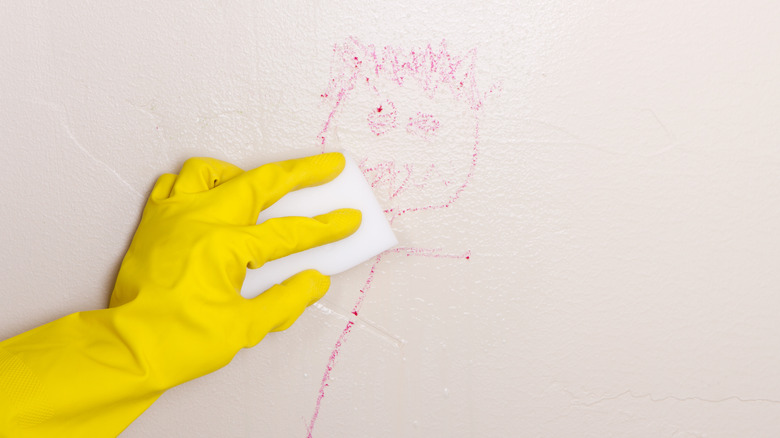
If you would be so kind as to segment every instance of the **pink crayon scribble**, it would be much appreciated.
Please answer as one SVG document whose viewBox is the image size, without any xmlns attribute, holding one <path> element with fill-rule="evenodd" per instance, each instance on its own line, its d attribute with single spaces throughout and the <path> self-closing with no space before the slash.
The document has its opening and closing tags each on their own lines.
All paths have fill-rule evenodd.
<svg viewBox="0 0 780 438">
<path fill-rule="evenodd" d="M 410 213 L 447 208 L 457 201 L 474 177 L 479 155 L 479 121 L 486 96 L 497 88 L 491 87 L 486 93 L 479 90 L 476 78 L 476 48 L 460 56 L 452 53 L 443 39 L 438 45 L 429 44 L 423 48 L 403 49 L 391 46 L 378 47 L 349 38 L 333 47 L 333 60 L 327 90 L 320 95 L 328 107 L 328 114 L 317 137 L 324 153 L 331 132 L 340 114 L 350 107 L 350 97 L 357 93 L 369 93 L 370 101 L 382 103 L 368 109 L 368 129 L 373 137 L 397 133 L 400 110 L 394 101 L 384 96 L 389 87 L 420 90 L 419 100 L 451 99 L 454 104 L 466 109 L 452 112 L 463 115 L 462 126 L 467 128 L 464 136 L 451 143 L 448 139 L 440 139 L 442 119 L 427 111 L 417 111 L 399 120 L 408 120 L 404 131 L 408 138 L 423 141 L 422 147 L 441 147 L 446 159 L 431 163 L 405 162 L 395 159 L 372 161 L 366 157 L 359 161 L 361 170 L 381 201 L 389 206 L 384 210 L 390 222 Z M 347 323 L 335 342 L 322 377 L 313 412 L 307 426 L 308 438 L 312 436 L 337 358 L 356 322 L 381 261 L 394 254 L 432 258 L 470 260 L 471 250 L 449 254 L 440 249 L 400 247 L 386 251 L 375 258 L 364 284 L 357 296 Z M 440 145 L 433 144 L 434 138 L 443 141 Z"/>
<path fill-rule="evenodd" d="M 482 109 L 485 95 L 494 92 L 495 86 L 483 93 L 479 91 L 476 79 L 476 49 L 472 49 L 464 56 L 455 56 L 450 53 L 443 39 L 436 48 L 429 43 L 425 48 L 406 51 L 390 46 L 385 46 L 379 49 L 372 44 L 364 44 L 352 36 L 341 44 L 334 45 L 334 56 L 328 90 L 320 95 L 327 100 L 331 108 L 326 120 L 318 136 L 324 152 L 328 132 L 344 100 L 361 84 L 377 90 L 373 84 L 379 78 L 390 80 L 400 86 L 410 82 L 416 82 L 420 87 L 427 98 L 433 98 L 437 92 L 449 92 L 456 100 L 465 102 L 474 113 Z M 357 78 L 366 78 L 363 83 Z"/>
<path fill-rule="evenodd" d="M 383 134 L 396 127 L 397 112 L 393 103 L 388 101 L 385 108 L 383 105 L 379 105 L 376 109 L 370 112 L 368 118 L 368 124 L 371 131 L 378 136 Z"/>
<path fill-rule="evenodd" d="M 326 368 L 321 380 L 320 386 L 315 404 L 315 408 L 307 429 L 308 433 L 307 438 L 312 438 L 313 430 L 318 417 L 322 401 L 325 395 L 325 390 L 329 385 L 330 376 L 342 347 L 346 342 L 349 334 L 355 324 L 355 320 L 359 315 L 366 294 L 371 287 L 373 282 L 376 269 L 382 259 L 383 255 L 391 253 L 404 253 L 408 256 L 420 256 L 437 258 L 470 259 L 470 251 L 460 254 L 451 254 L 443 253 L 439 250 L 435 249 L 403 248 L 392 248 L 376 257 L 372 265 L 368 276 L 350 313 L 352 315 L 339 336 L 330 355 Z"/>
<path fill-rule="evenodd" d="M 344 110 L 344 105 L 357 93 L 379 97 L 382 104 L 369 109 L 368 126 L 375 136 L 388 134 L 398 126 L 400 112 L 396 107 L 396 102 L 384 96 L 391 86 L 397 89 L 414 87 L 421 93 L 420 99 L 450 99 L 465 109 L 462 126 L 471 126 L 471 132 L 460 139 L 472 141 L 470 146 L 441 151 L 450 155 L 453 162 L 468 162 L 468 169 L 456 178 L 452 169 L 436 168 L 436 164 L 421 166 L 417 163 L 404 163 L 400 169 L 393 160 L 377 161 L 364 169 L 367 179 L 374 181 L 375 189 L 387 192 L 388 218 L 392 221 L 398 216 L 413 212 L 446 208 L 458 199 L 472 178 L 477 164 L 479 139 L 479 118 L 486 96 L 494 91 L 494 86 L 486 92 L 480 92 L 477 81 L 476 49 L 471 49 L 463 55 L 452 54 L 445 41 L 409 50 L 388 46 L 378 47 L 372 44 L 365 44 L 354 38 L 350 38 L 334 46 L 330 80 L 326 91 L 320 94 L 329 110 L 318 136 L 323 151 L 325 151 L 334 122 Z M 411 136 L 429 141 L 441 131 L 441 119 L 428 112 L 419 111 L 407 118 L 406 130 Z M 439 193 L 427 203 L 411 202 L 399 198 L 403 193 L 408 198 L 420 199 L 415 193 Z M 406 174 L 399 179 L 399 172 Z M 408 172 L 409 166 L 415 168 Z"/>
<path fill-rule="evenodd" d="M 347 337 L 355 323 L 351 317 L 337 340 L 332 351 L 322 378 L 315 405 L 315 409 L 308 426 L 308 438 L 311 438 L 316 421 L 318 417 L 322 401 L 325 395 L 325 390 L 330 379 L 330 375 L 335 365 L 336 358 L 337 358 L 342 346 L 346 342 Z M 360 297 L 352 309 L 351 314 L 356 318 L 362 306 L 362 298 L 371 286 L 376 268 L 382 257 L 382 253 L 375 258 L 369 275 L 360 291 Z"/>
<path fill-rule="evenodd" d="M 407 132 L 420 137 L 426 140 L 428 140 L 435 135 L 436 131 L 439 129 L 440 123 L 432 114 L 424 114 L 419 111 L 415 117 L 410 117 L 407 126 Z"/>
</svg>

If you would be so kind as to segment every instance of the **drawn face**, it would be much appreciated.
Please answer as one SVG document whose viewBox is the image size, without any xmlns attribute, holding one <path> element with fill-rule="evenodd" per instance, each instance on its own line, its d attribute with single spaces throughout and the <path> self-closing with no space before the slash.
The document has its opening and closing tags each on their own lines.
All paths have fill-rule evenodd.
<svg viewBox="0 0 780 438">
<path fill-rule="evenodd" d="M 447 207 L 458 197 L 473 173 L 478 139 L 478 112 L 481 104 L 473 78 L 473 65 L 468 57 L 460 58 L 450 55 L 443 41 L 439 46 L 404 51 L 389 47 L 378 49 L 350 39 L 334 49 L 333 75 L 328 91 L 322 95 L 331 105 L 331 113 L 320 135 L 323 146 L 340 147 L 353 153 L 360 162 L 365 175 L 386 208 L 390 219 L 415 211 Z"/>
</svg>

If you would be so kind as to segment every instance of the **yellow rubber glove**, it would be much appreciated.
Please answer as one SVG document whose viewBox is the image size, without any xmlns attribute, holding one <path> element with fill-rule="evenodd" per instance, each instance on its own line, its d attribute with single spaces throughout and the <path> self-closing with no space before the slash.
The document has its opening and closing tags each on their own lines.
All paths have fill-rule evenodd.
<svg viewBox="0 0 780 438">
<path fill-rule="evenodd" d="M 362 217 L 358 210 L 344 209 L 313 218 L 275 218 L 255 226 L 258 213 L 291 190 L 324 183 L 338 175 L 344 167 L 343 155 L 335 153 L 270 164 L 247 172 L 216 159 L 198 158 L 187 160 L 179 175 L 167 174 L 160 177 L 153 189 L 135 235 L 120 268 L 109 309 L 74 313 L 0 343 L 0 437 L 112 437 L 117 435 L 167 389 L 216 370 L 229 363 L 238 350 L 256 345 L 268 333 L 289 327 L 305 308 L 323 296 L 329 286 L 329 278 L 314 271 L 305 271 L 249 300 L 239 295 L 247 266 L 254 269 L 267 261 L 346 237 L 358 228 Z"/>
</svg>

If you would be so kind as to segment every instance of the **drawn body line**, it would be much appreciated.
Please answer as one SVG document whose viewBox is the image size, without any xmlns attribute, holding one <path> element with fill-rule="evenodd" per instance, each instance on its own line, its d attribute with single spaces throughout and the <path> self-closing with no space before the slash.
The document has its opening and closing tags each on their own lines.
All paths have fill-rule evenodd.
<svg viewBox="0 0 780 438">
<path fill-rule="evenodd" d="M 467 107 L 468 122 L 473 124 L 473 130 L 466 140 L 469 149 L 462 156 L 468 163 L 460 174 L 440 169 L 435 162 L 423 166 L 389 160 L 372 163 L 363 158 L 358 164 L 374 190 L 392 204 L 385 212 L 390 223 L 406 214 L 449 207 L 458 200 L 473 178 L 476 169 L 479 149 L 479 117 L 485 97 L 496 90 L 496 86 L 483 93 L 478 90 L 476 78 L 476 50 L 472 49 L 464 56 L 456 56 L 449 51 L 444 40 L 435 46 L 406 50 L 389 46 L 378 49 L 373 45 L 364 44 L 355 38 L 347 38 L 343 43 L 335 45 L 331 76 L 327 90 L 321 96 L 331 107 L 318 137 L 323 153 L 327 146 L 328 135 L 349 98 L 360 87 L 380 97 L 382 82 L 401 87 L 413 84 L 420 89 L 424 97 L 430 99 L 442 94 Z M 354 326 L 368 292 L 372 286 L 379 264 L 393 253 L 432 258 L 471 259 L 471 250 L 460 253 L 446 253 L 441 250 L 411 247 L 398 247 L 382 253 L 374 259 L 367 277 L 355 301 L 349 318 L 334 345 L 323 373 L 313 412 L 307 424 L 307 437 L 312 438 L 314 430 L 330 379 L 338 357 Z M 367 118 L 368 129 L 372 135 L 383 135 L 396 128 L 404 127 L 407 134 L 428 142 L 437 135 L 441 124 L 434 114 L 419 111 L 410 116 L 408 120 L 399 122 L 396 104 L 391 100 L 385 99 L 371 110 Z M 404 205 L 402 198 L 408 192 L 425 193 L 435 186 L 436 194 L 422 205 Z"/>
</svg>

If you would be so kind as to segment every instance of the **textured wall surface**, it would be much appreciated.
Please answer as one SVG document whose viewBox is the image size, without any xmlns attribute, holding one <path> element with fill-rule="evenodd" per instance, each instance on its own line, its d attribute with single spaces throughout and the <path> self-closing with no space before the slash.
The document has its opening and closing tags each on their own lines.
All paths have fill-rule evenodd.
<svg viewBox="0 0 780 438">
<path fill-rule="evenodd" d="M 174 171 L 190 156 L 214 156 L 247 168 L 279 158 L 342 148 L 360 158 L 402 246 L 335 278 L 330 293 L 285 333 L 271 335 L 253 350 L 243 350 L 227 368 L 169 391 L 121 436 L 126 437 L 465 437 L 488 436 L 776 437 L 780 432 L 780 317 L 780 147 L 780 35 L 778 2 L 573 2 L 487 1 L 387 2 L 155 2 L 5 2 L 0 13 L 0 175 L 1 337 L 8 337 L 65 314 L 106 305 L 116 272 L 153 182 L 160 173 Z"/>
</svg>

